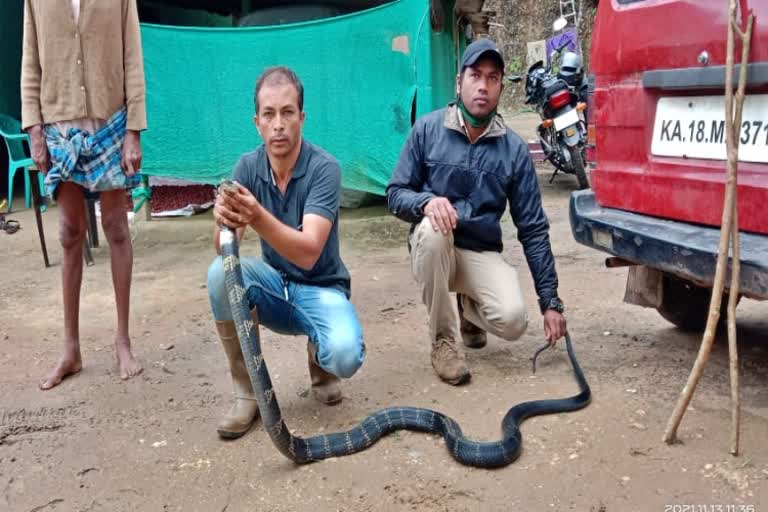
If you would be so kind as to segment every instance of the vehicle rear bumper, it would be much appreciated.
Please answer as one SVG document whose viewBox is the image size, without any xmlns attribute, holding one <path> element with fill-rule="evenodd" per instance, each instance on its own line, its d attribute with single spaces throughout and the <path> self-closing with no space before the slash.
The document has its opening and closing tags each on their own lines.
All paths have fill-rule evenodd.
<svg viewBox="0 0 768 512">
<path fill-rule="evenodd" d="M 573 192 L 570 202 L 570 219 L 573 236 L 577 242 L 632 262 L 673 274 L 702 286 L 711 286 L 714 278 L 721 229 L 675 221 L 667 220 L 600 206 L 596 202 L 593 190 Z M 741 232 L 740 237 L 741 265 L 740 278 L 740 294 L 756 299 L 768 300 L 768 236 Z M 726 281 L 726 288 L 730 283 L 730 277 Z"/>
</svg>

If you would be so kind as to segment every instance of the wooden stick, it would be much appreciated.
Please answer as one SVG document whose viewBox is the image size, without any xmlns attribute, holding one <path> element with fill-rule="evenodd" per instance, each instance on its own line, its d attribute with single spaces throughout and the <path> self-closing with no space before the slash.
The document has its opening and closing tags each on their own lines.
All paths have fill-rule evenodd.
<svg viewBox="0 0 768 512">
<path fill-rule="evenodd" d="M 728 326 L 729 367 L 731 390 L 731 409 L 732 429 L 730 453 L 735 456 L 739 454 L 740 420 L 739 373 L 736 324 L 736 307 L 738 300 L 740 266 L 738 222 L 738 213 L 734 202 L 733 224 L 732 237 L 733 251 L 731 285 L 728 306 Z"/>
<path fill-rule="evenodd" d="M 739 452 L 740 426 L 740 407 L 738 353 L 737 343 L 736 320 L 735 312 L 740 288 L 740 248 L 737 198 L 738 194 L 734 190 L 732 229 L 731 234 L 732 240 L 732 271 L 728 311 L 728 327 L 729 367 L 731 387 L 731 412 L 732 420 L 731 447 L 730 451 L 732 455 L 737 456 Z M 746 32 L 737 31 L 742 41 L 742 54 L 738 88 L 735 100 L 735 114 L 733 124 L 730 128 L 731 139 L 727 143 L 729 175 L 732 171 L 734 184 L 733 188 L 737 191 L 738 175 L 738 153 L 747 74 L 747 65 L 751 44 L 753 17 L 750 13 L 747 22 Z M 735 9 L 730 14 L 733 26 L 735 24 Z M 739 28 L 735 25 L 733 29 Z"/>
<path fill-rule="evenodd" d="M 736 178 L 738 154 L 738 137 L 741 124 L 740 118 L 743 107 L 743 91 L 746 84 L 746 71 L 748 60 L 750 37 L 743 41 L 743 47 L 739 89 L 741 102 L 737 107 L 739 122 L 734 127 L 733 80 L 734 24 L 736 8 L 735 0 L 729 0 L 729 15 L 726 66 L 726 122 L 730 129 L 726 129 L 728 156 L 728 167 L 725 186 L 724 202 L 717 262 L 708 317 L 699 352 L 686 384 L 681 393 L 675 408 L 667 424 L 663 439 L 668 445 L 677 441 L 677 431 L 706 365 L 710 354 L 720 315 L 728 258 L 728 249 L 733 226 L 734 208 L 736 193 Z M 753 18 L 750 13 L 746 35 L 751 35 Z"/>
</svg>

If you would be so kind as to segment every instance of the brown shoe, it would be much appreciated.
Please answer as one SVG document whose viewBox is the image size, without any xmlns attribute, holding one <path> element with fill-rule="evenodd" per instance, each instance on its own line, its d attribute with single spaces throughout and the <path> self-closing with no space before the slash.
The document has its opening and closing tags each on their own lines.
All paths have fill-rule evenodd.
<svg viewBox="0 0 768 512">
<path fill-rule="evenodd" d="M 460 319 L 460 330 L 463 342 L 466 347 L 476 349 L 483 348 L 487 343 L 487 332 L 465 319 L 463 313 L 462 298 L 461 294 L 457 294 L 458 311 Z"/>
<path fill-rule="evenodd" d="M 317 361 L 317 350 L 315 344 L 308 340 L 307 346 L 308 354 L 308 362 L 313 396 L 319 401 L 327 405 L 334 405 L 340 403 L 343 399 L 339 384 L 341 380 L 336 376 L 327 372 L 320 367 Z"/>
<path fill-rule="evenodd" d="M 439 337 L 432 342 L 431 359 L 432 365 L 439 377 L 450 384 L 455 385 L 459 385 L 468 381 L 472 377 L 465 361 L 465 356 L 460 346 L 452 339 L 445 337 Z"/>
</svg>

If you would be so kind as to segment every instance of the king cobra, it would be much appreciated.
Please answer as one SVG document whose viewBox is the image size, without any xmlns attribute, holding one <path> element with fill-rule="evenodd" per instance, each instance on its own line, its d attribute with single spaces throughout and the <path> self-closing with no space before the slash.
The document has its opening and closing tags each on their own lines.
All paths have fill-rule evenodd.
<svg viewBox="0 0 768 512">
<path fill-rule="evenodd" d="M 247 303 L 239 257 L 238 241 L 233 231 L 222 225 L 220 233 L 220 245 L 225 275 L 225 284 L 232 313 L 248 373 L 253 386 L 264 427 L 278 450 L 298 465 L 333 457 L 348 455 L 364 450 L 386 435 L 397 430 L 405 429 L 442 435 L 450 454 L 461 464 L 485 468 L 505 466 L 518 458 L 521 452 L 522 438 L 519 426 L 522 421 L 533 416 L 578 410 L 589 404 L 591 397 L 590 389 L 574 354 L 570 337 L 566 333 L 566 347 L 581 393 L 569 398 L 531 401 L 521 403 L 509 409 L 502 421 L 502 440 L 493 442 L 478 442 L 466 438 L 457 422 L 444 414 L 429 409 L 412 407 L 395 407 L 385 408 L 371 414 L 351 430 L 308 437 L 295 436 L 288 429 L 282 415 L 261 348 L 258 326 L 254 321 Z M 536 358 L 548 345 L 537 351 L 533 359 L 533 372 L 536 368 Z"/>
</svg>

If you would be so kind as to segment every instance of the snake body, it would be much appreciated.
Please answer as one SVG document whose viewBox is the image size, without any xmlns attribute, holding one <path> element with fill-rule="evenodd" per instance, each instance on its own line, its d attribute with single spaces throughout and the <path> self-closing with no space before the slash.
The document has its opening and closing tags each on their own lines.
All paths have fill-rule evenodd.
<svg viewBox="0 0 768 512">
<path fill-rule="evenodd" d="M 567 350 L 580 390 L 579 394 L 568 398 L 523 402 L 509 409 L 502 421 L 502 439 L 494 442 L 478 442 L 466 438 L 457 422 L 444 414 L 429 409 L 410 407 L 394 407 L 382 409 L 371 414 L 351 430 L 308 437 L 295 436 L 289 431 L 282 416 L 261 349 L 258 325 L 254 323 L 249 307 L 245 299 L 246 295 L 239 258 L 238 242 L 233 231 L 223 226 L 219 235 L 228 297 L 246 365 L 253 386 L 264 427 L 279 451 L 294 462 L 300 464 L 356 453 L 369 447 L 384 436 L 396 430 L 404 429 L 441 434 L 450 453 L 461 464 L 487 468 L 506 466 L 520 456 L 522 440 L 519 424 L 531 416 L 578 410 L 588 405 L 592 394 L 574 354 L 570 338 L 566 335 Z"/>
</svg>

